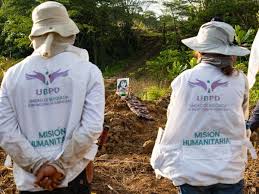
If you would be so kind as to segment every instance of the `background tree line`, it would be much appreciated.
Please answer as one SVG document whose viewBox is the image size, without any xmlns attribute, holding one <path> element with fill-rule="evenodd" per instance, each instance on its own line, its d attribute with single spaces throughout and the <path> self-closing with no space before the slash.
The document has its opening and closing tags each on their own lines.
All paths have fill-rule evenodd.
<svg viewBox="0 0 259 194">
<path fill-rule="evenodd" d="M 233 25 L 240 25 L 239 44 L 251 44 L 256 30 L 251 30 L 246 38 L 248 29 L 258 29 L 258 20 L 259 0 L 169 0 L 163 1 L 166 9 L 162 16 L 157 16 L 154 12 L 145 10 L 149 5 L 158 3 L 162 1 L 148 0 L 56 0 L 66 6 L 70 15 L 78 25 L 81 31 L 76 40 L 76 45 L 89 51 L 91 61 L 97 64 L 103 69 L 116 65 L 117 62 L 138 54 L 142 50 L 150 43 L 158 42 L 161 46 L 162 50 L 162 56 L 170 58 L 169 63 L 177 61 L 174 56 L 180 56 L 179 64 L 174 64 L 185 68 L 185 64 L 181 65 L 185 61 L 190 59 L 189 55 L 184 52 L 188 49 L 179 41 L 184 38 L 196 35 L 200 26 L 215 16 L 219 16 L 225 21 Z M 23 58 L 33 52 L 28 37 L 32 26 L 31 15 L 33 8 L 46 0 L 0 0 L 0 56 L 12 58 Z M 165 71 L 173 68 L 172 64 L 165 67 Z M 152 50 L 152 47 L 148 46 L 148 50 Z M 167 51 L 169 49 L 175 52 Z"/>
<path fill-rule="evenodd" d="M 133 0 L 57 0 L 66 6 L 70 15 L 77 24 L 80 29 L 80 33 L 77 38 L 76 45 L 80 47 L 85 48 L 89 51 L 91 60 L 97 64 L 104 65 L 120 59 L 125 58 L 133 53 L 138 48 L 137 39 L 138 39 L 137 35 L 132 28 L 135 16 L 141 10 L 139 1 Z M 0 17 L 0 55 L 13 58 L 22 58 L 30 54 L 32 51 L 28 37 L 32 26 L 31 15 L 33 8 L 44 1 L 40 0 L 1 0 Z"/>
</svg>

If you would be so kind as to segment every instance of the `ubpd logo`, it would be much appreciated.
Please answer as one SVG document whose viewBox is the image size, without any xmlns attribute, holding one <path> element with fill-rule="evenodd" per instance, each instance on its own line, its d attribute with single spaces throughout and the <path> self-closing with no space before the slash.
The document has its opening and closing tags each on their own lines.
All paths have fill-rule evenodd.
<svg viewBox="0 0 259 194">
<path fill-rule="evenodd" d="M 228 82 L 223 82 L 220 80 L 215 81 L 211 83 L 211 82 L 209 79 L 207 82 L 197 79 L 196 78 L 196 82 L 188 81 L 189 85 L 191 88 L 198 87 L 202 88 L 204 90 L 208 93 L 211 93 L 215 91 L 215 89 L 219 88 L 220 87 L 226 87 L 228 86 Z"/>
<path fill-rule="evenodd" d="M 61 71 L 61 69 L 58 70 L 52 73 L 49 73 L 48 71 L 44 74 L 41 73 L 36 71 L 33 71 L 33 74 L 26 74 L 26 79 L 29 80 L 34 80 L 34 79 L 38 80 L 47 86 L 48 86 L 54 82 L 57 79 L 61 77 L 67 77 L 68 75 L 69 70 Z M 60 89 L 61 88 L 55 87 L 53 88 L 51 88 L 37 89 L 36 92 L 37 95 L 48 95 L 55 94 L 59 93 Z"/>
<path fill-rule="evenodd" d="M 47 95 L 50 94 L 48 95 L 55 94 L 59 93 L 60 89 L 61 88 L 56 87 L 55 88 L 51 88 L 39 89 L 36 90 L 36 94 L 39 95 Z"/>
<path fill-rule="evenodd" d="M 189 81 L 188 82 L 189 86 L 192 88 L 198 87 L 203 89 L 206 93 L 207 94 L 203 95 L 197 96 L 197 101 L 209 102 L 213 101 L 216 102 L 221 100 L 220 96 L 216 95 L 213 95 L 213 93 L 217 88 L 224 87 L 228 87 L 228 83 L 229 84 L 226 80 L 226 82 L 222 82 L 220 79 L 212 82 L 209 80 L 207 80 L 207 82 L 197 79 L 196 80 L 195 82 Z"/>
</svg>

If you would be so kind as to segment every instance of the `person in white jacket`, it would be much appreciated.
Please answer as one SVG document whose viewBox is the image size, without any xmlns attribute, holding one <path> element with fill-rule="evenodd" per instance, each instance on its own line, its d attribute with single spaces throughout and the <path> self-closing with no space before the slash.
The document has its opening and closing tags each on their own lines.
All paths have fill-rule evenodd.
<svg viewBox="0 0 259 194">
<path fill-rule="evenodd" d="M 248 78 L 249 88 L 251 89 L 255 83 L 256 81 L 256 76 L 259 70 L 259 30 L 258 30 L 252 45 L 251 52 L 249 60 L 248 73 Z"/>
<path fill-rule="evenodd" d="M 103 77 L 97 66 L 88 61 L 89 57 L 87 51 L 73 46 L 75 37 L 79 30 L 75 23 L 69 17 L 66 8 L 60 3 L 50 1 L 41 4 L 34 9 L 32 14 L 33 24 L 30 36 L 34 49 L 34 53 L 12 67 L 5 73 L 0 92 L 0 145 L 11 157 L 14 162 L 13 171 L 16 185 L 21 194 L 37 193 L 46 194 L 52 193 L 75 194 L 90 193 L 90 188 L 86 178 L 85 169 L 90 160 L 94 159 L 97 149 L 96 141 L 102 132 L 103 127 L 105 99 Z"/>
<path fill-rule="evenodd" d="M 246 123 L 245 121 L 248 117 L 248 101 L 249 89 L 246 76 L 241 72 L 232 68 L 237 56 L 243 56 L 249 54 L 249 50 L 245 48 L 233 45 L 235 32 L 232 26 L 224 22 L 218 21 L 212 21 L 202 25 L 197 36 L 182 40 L 182 42 L 190 48 L 199 52 L 199 64 L 192 69 L 185 71 L 176 78 L 171 85 L 173 90 L 170 103 L 168 109 L 168 117 L 165 129 L 164 131 L 160 129 L 158 135 L 153 151 L 151 159 L 151 164 L 157 176 L 162 176 L 168 178 L 173 181 L 174 185 L 178 186 L 181 194 L 242 194 L 244 185 L 243 177 L 247 158 L 246 153 L 248 147 L 254 159 L 256 156 L 256 152 L 248 138 L 246 132 Z"/>
</svg>

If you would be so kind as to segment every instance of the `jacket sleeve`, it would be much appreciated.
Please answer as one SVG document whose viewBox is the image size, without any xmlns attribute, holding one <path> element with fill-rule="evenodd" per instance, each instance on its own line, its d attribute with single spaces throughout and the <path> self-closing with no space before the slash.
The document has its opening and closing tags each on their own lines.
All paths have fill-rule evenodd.
<svg viewBox="0 0 259 194">
<path fill-rule="evenodd" d="M 89 90 L 86 95 L 81 119 L 80 127 L 76 129 L 73 133 L 72 137 L 65 146 L 64 151 L 60 158 L 58 160 L 63 166 L 64 168 L 68 168 L 72 167 L 75 163 L 84 158 L 87 152 L 90 151 L 92 144 L 96 142 L 100 135 L 103 129 L 104 114 L 105 100 L 105 96 L 103 78 L 100 70 L 96 67 L 92 72 L 90 81 L 88 85 Z"/>
<path fill-rule="evenodd" d="M 259 101 L 258 101 L 256 106 L 254 110 L 253 111 L 252 115 L 249 121 L 250 121 L 250 128 L 253 132 L 254 131 L 259 128 Z"/>
<path fill-rule="evenodd" d="M 249 61 L 248 70 L 248 76 L 249 88 L 251 89 L 255 83 L 256 81 L 256 74 L 258 73 L 259 69 L 259 62 L 258 64 L 259 56 L 259 31 L 258 29 L 256 36 L 252 45 Z"/>
<path fill-rule="evenodd" d="M 2 147 L 7 154 L 9 154 L 15 163 L 28 172 L 35 174 L 42 164 L 43 164 L 47 161 L 42 158 L 40 154 L 34 149 L 26 138 L 22 133 L 19 126 L 14 109 L 11 104 L 8 93 L 8 89 L 7 85 L 8 73 L 4 78 L 1 85 L 0 94 L 0 147 Z"/>
<path fill-rule="evenodd" d="M 247 78 L 245 74 L 242 75 L 244 75 L 245 83 L 245 89 L 244 98 L 242 106 L 245 118 L 245 120 L 248 120 L 249 118 L 249 86 Z"/>
</svg>

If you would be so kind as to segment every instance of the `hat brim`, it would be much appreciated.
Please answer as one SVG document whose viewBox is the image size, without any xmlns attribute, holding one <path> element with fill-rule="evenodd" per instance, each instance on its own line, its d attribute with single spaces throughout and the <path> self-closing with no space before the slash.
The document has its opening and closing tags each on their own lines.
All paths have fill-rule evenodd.
<svg viewBox="0 0 259 194">
<path fill-rule="evenodd" d="M 200 43 L 197 38 L 198 37 L 193 37 L 191 38 L 183 39 L 182 42 L 184 44 L 191 49 L 197 51 L 204 53 L 213 53 L 225 55 L 244 56 L 250 54 L 250 51 L 246 48 L 234 45 L 229 45 L 205 43 Z"/>
<path fill-rule="evenodd" d="M 44 34 L 53 32 L 57 33 L 61 36 L 63 37 L 67 37 L 78 34 L 80 32 L 77 26 L 72 19 L 69 19 L 68 22 L 61 24 L 53 24 L 43 25 L 40 23 L 34 24 L 32 28 L 31 33 L 29 36 L 30 40 L 32 36 L 39 36 L 44 35 Z"/>
</svg>

